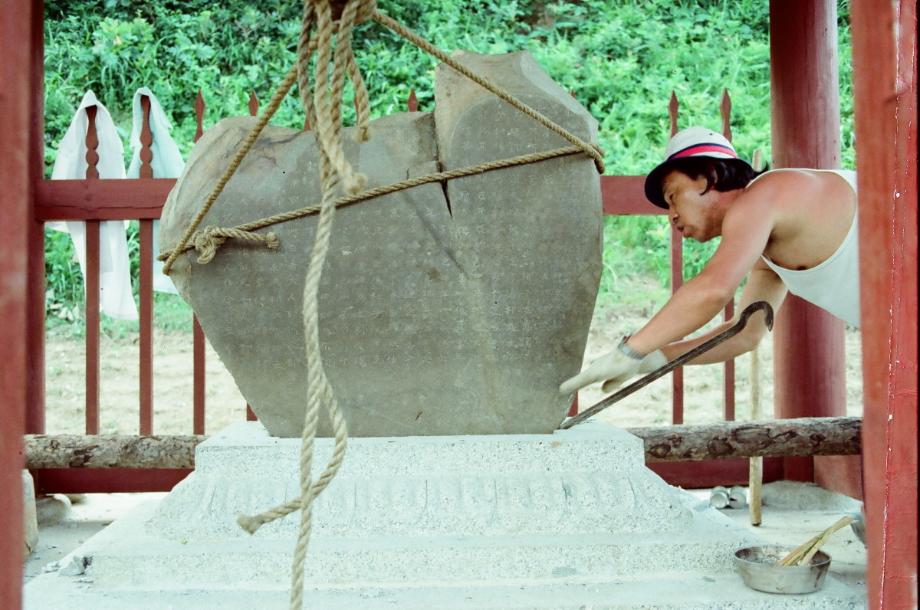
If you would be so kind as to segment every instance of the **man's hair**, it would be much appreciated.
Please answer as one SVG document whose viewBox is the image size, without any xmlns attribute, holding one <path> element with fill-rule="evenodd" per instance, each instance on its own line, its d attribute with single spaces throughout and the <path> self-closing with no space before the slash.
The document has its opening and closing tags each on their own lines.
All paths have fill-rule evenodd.
<svg viewBox="0 0 920 610">
<path fill-rule="evenodd" d="M 707 182 L 707 188 L 700 194 L 704 194 L 712 189 L 722 192 L 745 188 L 754 178 L 765 172 L 767 168 L 758 172 L 745 162 L 734 159 L 723 159 L 699 156 L 701 157 L 689 157 L 673 160 L 670 170 L 682 173 L 693 179 L 704 177 Z"/>
</svg>

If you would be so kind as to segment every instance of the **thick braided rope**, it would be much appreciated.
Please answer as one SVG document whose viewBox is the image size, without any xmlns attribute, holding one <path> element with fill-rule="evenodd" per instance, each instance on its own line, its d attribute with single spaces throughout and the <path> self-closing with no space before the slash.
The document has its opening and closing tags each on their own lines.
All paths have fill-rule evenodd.
<svg viewBox="0 0 920 610">
<path fill-rule="evenodd" d="M 351 167 L 344 158 L 341 148 L 339 125 L 328 125 L 335 118 L 326 93 L 326 82 L 332 33 L 332 20 L 328 1 L 324 0 L 316 3 L 319 51 L 317 58 L 316 82 L 314 99 L 317 115 L 317 131 L 321 134 L 324 171 L 323 199 L 304 289 L 303 308 L 307 362 L 308 400 L 302 437 L 300 460 L 301 502 L 301 519 L 298 539 L 294 554 L 292 572 L 291 609 L 298 610 L 302 607 L 304 567 L 312 525 L 312 486 L 311 474 L 315 435 L 320 407 L 326 402 L 331 416 L 335 408 L 333 396 L 322 365 L 318 328 L 318 289 L 330 238 L 336 208 L 332 204 L 337 186 L 343 172 L 351 179 Z M 356 1 L 347 4 L 339 23 L 333 75 L 332 96 L 335 103 L 340 103 L 343 86 L 346 61 L 338 51 L 343 45 L 350 45 L 350 36 L 355 17 Z M 343 444 L 347 438 L 336 431 L 336 445 Z M 335 155 L 342 155 L 337 165 Z"/>
<path fill-rule="evenodd" d="M 313 24 L 313 5 L 305 0 L 302 17 L 301 32 L 298 41 L 296 68 L 299 96 L 308 123 L 315 124 L 315 114 L 313 106 L 312 93 L 309 83 L 309 60 L 318 43 L 315 36 L 311 38 L 310 31 Z"/>
<path fill-rule="evenodd" d="M 188 227 L 174 250 L 176 254 L 168 257 L 165 262 L 162 270 L 165 275 L 169 273 L 178 253 L 182 251 L 197 228 L 243 160 L 270 119 L 274 114 L 289 91 L 296 79 L 296 68 L 292 68 L 286 75 L 267 106 L 266 110 L 246 137 L 225 171 L 199 211 Z"/>
<path fill-rule="evenodd" d="M 533 163 L 565 156 L 583 154 L 582 149 L 574 145 L 562 148 L 523 155 L 484 163 L 469 167 L 439 172 L 369 189 L 358 194 L 342 196 L 334 201 L 335 207 L 345 207 L 406 189 L 436 182 L 442 182 L 473 175 L 481 174 L 518 165 Z M 313 215 L 319 212 L 321 205 L 311 205 L 299 209 L 281 213 L 255 221 L 235 226 L 234 230 L 247 233 L 270 226 Z M 172 251 L 160 253 L 158 259 L 163 260 L 169 256 Z M 196 248 L 194 241 L 187 245 L 184 251 Z M 247 237 L 247 241 L 254 242 L 259 241 Z"/>
<path fill-rule="evenodd" d="M 335 452 L 321 479 L 331 480 L 343 460 L 347 439 L 347 430 L 322 365 L 318 327 L 318 297 L 319 285 L 331 235 L 335 210 L 335 195 L 341 178 L 352 183 L 345 185 L 352 194 L 361 187 L 341 150 L 341 128 L 339 116 L 330 107 L 326 91 L 333 25 L 328 0 L 315 0 L 316 25 L 318 31 L 314 106 L 322 160 L 323 197 L 303 293 L 303 314 L 307 360 L 307 402 L 300 454 L 301 522 L 293 559 L 290 604 L 291 610 L 301 610 L 303 602 L 304 565 L 312 526 L 312 503 L 315 487 L 312 481 L 312 462 L 319 409 L 322 405 L 326 406 L 334 428 L 336 443 Z M 348 61 L 343 48 L 350 48 L 352 31 L 359 1 L 353 0 L 346 5 L 339 23 L 334 64 L 331 96 L 335 104 L 340 105 Z M 372 1 L 363 0 L 363 5 L 373 5 Z"/>
<path fill-rule="evenodd" d="M 321 147 L 328 154 L 334 170 L 342 181 L 348 194 L 356 194 L 366 185 L 366 177 L 353 171 L 352 166 L 345 157 L 341 142 L 341 124 L 338 109 L 330 107 L 330 94 L 326 91 L 325 64 L 320 64 L 321 58 L 317 55 L 317 67 L 314 91 L 314 104 L 317 115 L 316 135 Z M 331 96 L 332 100 L 341 100 L 344 84 L 344 76 L 347 63 L 345 59 L 345 46 L 350 47 L 351 35 L 351 23 L 346 29 L 345 25 L 346 13 L 350 13 L 354 18 L 355 12 L 353 6 L 355 2 L 365 0 L 353 0 L 346 4 L 340 23 L 336 44 Z M 323 30 L 320 26 L 320 46 L 323 42 Z M 330 44 L 331 42 L 331 13 L 330 15 Z M 319 12 L 319 3 L 315 9 Z"/>
<path fill-rule="evenodd" d="M 369 95 L 364 81 L 355 59 L 353 49 L 349 47 L 347 55 L 348 64 L 347 69 L 354 88 L 356 113 L 356 121 L 358 128 L 358 132 L 356 138 L 358 142 L 363 142 L 369 139 L 370 108 Z"/>
<path fill-rule="evenodd" d="M 392 30 L 417 47 L 438 59 L 469 79 L 497 96 L 542 125 L 581 149 L 585 154 L 593 158 L 600 174 L 604 173 L 604 163 L 602 153 L 598 147 L 583 140 L 565 129 L 534 109 L 528 106 L 503 89 L 497 86 L 486 79 L 476 74 L 432 44 L 390 17 L 376 10 L 372 18 L 380 24 Z"/>
</svg>

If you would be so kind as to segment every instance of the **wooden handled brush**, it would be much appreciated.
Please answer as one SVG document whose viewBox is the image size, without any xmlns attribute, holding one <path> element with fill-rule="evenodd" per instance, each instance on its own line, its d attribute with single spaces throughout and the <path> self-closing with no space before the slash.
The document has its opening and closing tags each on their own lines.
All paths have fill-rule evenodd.
<svg viewBox="0 0 920 610">
<path fill-rule="evenodd" d="M 786 567 L 798 565 L 807 565 L 811 560 L 820 548 L 834 532 L 848 525 L 854 521 L 853 517 L 849 516 L 845 516 L 840 519 L 822 532 L 801 545 L 792 551 L 777 564 Z"/>
</svg>

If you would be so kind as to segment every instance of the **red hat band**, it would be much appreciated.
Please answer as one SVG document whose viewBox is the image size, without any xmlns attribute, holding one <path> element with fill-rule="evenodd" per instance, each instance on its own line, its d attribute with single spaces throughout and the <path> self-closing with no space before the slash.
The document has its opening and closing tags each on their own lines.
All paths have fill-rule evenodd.
<svg viewBox="0 0 920 610">
<path fill-rule="evenodd" d="M 737 155 L 733 149 L 716 143 L 704 143 L 691 146 L 673 154 L 667 159 L 669 160 L 694 156 L 709 153 L 721 153 L 737 159 Z"/>
</svg>

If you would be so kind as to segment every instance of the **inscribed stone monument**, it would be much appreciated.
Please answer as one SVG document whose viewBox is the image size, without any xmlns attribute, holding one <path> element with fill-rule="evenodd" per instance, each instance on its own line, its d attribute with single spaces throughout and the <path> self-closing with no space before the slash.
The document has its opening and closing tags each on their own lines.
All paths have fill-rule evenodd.
<svg viewBox="0 0 920 610">
<path fill-rule="evenodd" d="M 319 294 L 322 361 L 353 436 L 385 436 L 536 433 L 552 432 L 564 418 L 570 398 L 558 395 L 558 384 L 579 369 L 596 296 L 601 266 L 602 217 L 599 179 L 593 160 L 584 155 L 574 155 L 404 190 L 338 210 Z M 298 436 L 302 430 L 306 396 L 306 369 L 301 300 L 317 216 L 271 226 L 281 243 L 277 249 L 228 241 L 209 264 L 199 264 L 194 250 L 179 256 L 171 275 L 183 297 L 193 306 L 206 334 L 260 420 L 273 436 Z M 369 141 L 357 143 L 354 128 L 344 130 L 345 155 L 368 179 L 368 189 L 431 173 L 566 146 L 570 143 L 442 64 L 437 71 L 434 112 L 401 113 L 372 121 Z M 320 202 L 319 157 L 313 133 L 268 125 L 200 226 L 229 227 Z M 210 128 L 197 144 L 164 209 L 159 244 L 165 251 L 175 246 L 256 119 L 235 116 Z M 576 100 L 547 76 L 527 53 L 492 56 L 462 53 L 459 60 L 582 139 L 596 144 L 596 122 Z M 330 433 L 323 413 L 319 434 Z"/>
</svg>

